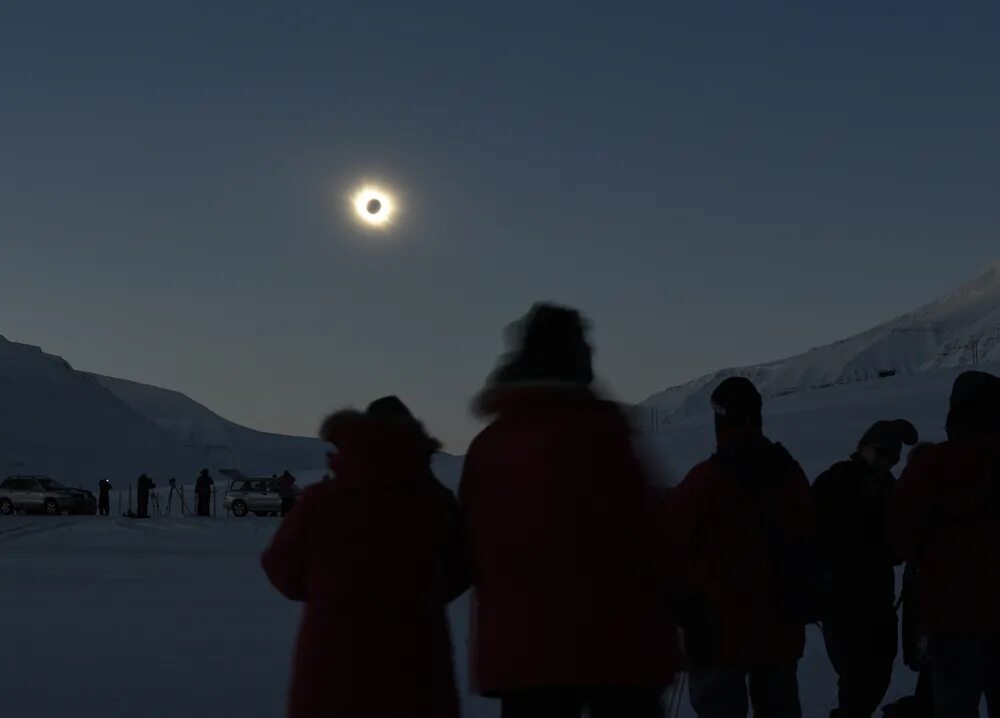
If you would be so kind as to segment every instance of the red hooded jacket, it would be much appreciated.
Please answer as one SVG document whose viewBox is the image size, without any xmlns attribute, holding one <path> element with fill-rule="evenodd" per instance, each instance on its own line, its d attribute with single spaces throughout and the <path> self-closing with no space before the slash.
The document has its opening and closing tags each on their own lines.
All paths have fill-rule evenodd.
<svg viewBox="0 0 1000 718">
<path fill-rule="evenodd" d="M 929 448 L 909 465 L 895 486 L 890 513 L 890 538 L 898 557 L 919 566 L 919 624 L 931 635 L 1000 635 L 1000 570 L 996 567 L 1000 553 L 1000 435 L 980 444 L 970 439 L 948 441 Z"/>
<path fill-rule="evenodd" d="M 309 487 L 279 529 L 261 562 L 271 582 L 288 598 L 306 603 L 295 657 L 288 715 L 292 718 L 457 718 L 458 712 L 449 630 L 445 612 L 447 602 L 465 590 L 460 519 L 456 498 L 431 475 L 427 439 L 410 425 L 380 423 L 352 413 L 342 414 L 335 479 Z"/>
<path fill-rule="evenodd" d="M 697 662 L 715 668 L 744 668 L 798 660 L 803 655 L 805 626 L 787 621 L 780 614 L 774 549 L 761 515 L 767 510 L 778 531 L 791 537 L 806 538 L 814 531 L 814 507 L 809 482 L 798 465 L 782 448 L 758 436 L 726 440 L 717 456 L 696 466 L 669 495 L 667 522 L 676 542 L 687 548 L 687 570 L 682 572 L 695 625 L 686 625 L 689 651 Z M 759 462 L 759 470 L 752 469 L 754 462 Z"/>
<path fill-rule="evenodd" d="M 483 399 L 483 410 L 496 418 L 473 442 L 467 455 L 459 493 L 469 537 L 476 594 L 473 612 L 473 672 L 479 690 L 487 695 L 534 687 L 605 685 L 666 686 L 679 664 L 676 631 L 668 609 L 665 553 L 655 539 L 657 503 L 631 445 L 629 428 L 618 408 L 580 387 L 510 386 L 491 390 Z"/>
</svg>

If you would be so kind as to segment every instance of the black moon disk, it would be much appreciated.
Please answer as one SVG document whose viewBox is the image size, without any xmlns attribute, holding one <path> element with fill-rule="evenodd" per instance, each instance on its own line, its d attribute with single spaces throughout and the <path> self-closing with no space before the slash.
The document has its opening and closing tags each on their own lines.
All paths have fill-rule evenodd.
<svg viewBox="0 0 1000 718">
<path fill-rule="evenodd" d="M 373 198 L 368 201 L 366 205 L 366 209 L 368 213 L 373 215 L 377 214 L 382 208 L 382 203 L 378 198 Z"/>
</svg>

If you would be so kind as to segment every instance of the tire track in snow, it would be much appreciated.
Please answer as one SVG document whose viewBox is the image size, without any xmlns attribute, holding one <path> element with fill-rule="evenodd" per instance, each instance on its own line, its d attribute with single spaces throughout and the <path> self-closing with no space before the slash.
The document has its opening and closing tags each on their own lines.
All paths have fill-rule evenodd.
<svg viewBox="0 0 1000 718">
<path fill-rule="evenodd" d="M 33 522 L 21 524 L 7 528 L 0 528 L 0 542 L 9 542 L 23 537 L 65 528 L 69 528 L 73 526 L 73 522 L 61 521 L 54 521 L 50 523 Z"/>
</svg>

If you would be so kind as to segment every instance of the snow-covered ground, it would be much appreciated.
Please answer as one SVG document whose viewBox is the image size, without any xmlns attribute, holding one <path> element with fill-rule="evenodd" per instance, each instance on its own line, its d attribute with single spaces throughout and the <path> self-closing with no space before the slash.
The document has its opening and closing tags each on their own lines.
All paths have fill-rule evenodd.
<svg viewBox="0 0 1000 718">
<path fill-rule="evenodd" d="M 122 518 L 75 518 L 18 517 L 0 522 L 0 604 L 3 608 L 2 675 L 4 715 L 38 718 L 63 718 L 74 715 L 119 717 L 246 716 L 280 716 L 297 611 L 270 590 L 255 561 L 275 526 L 275 520 L 193 519 L 135 521 Z"/>
<path fill-rule="evenodd" d="M 72 715 L 156 718 L 281 717 L 299 609 L 269 588 L 257 560 L 277 524 L 278 519 L 172 519 L 137 521 L 119 518 L 68 518 L 20 517 L 0 522 L 0 606 L 4 607 L 3 638 L 0 642 L 0 681 L 4 715 L 37 718 L 65 718 Z M 812 635 L 800 672 L 807 718 L 825 718 L 833 693 L 833 680 L 819 637 Z M 467 687 L 468 600 L 463 597 L 452 608 L 459 679 Z M 465 695 L 465 717 L 497 718 L 496 703 Z M 912 676 L 901 667 L 891 695 L 908 692 Z M 691 715 L 686 699 L 683 715 Z"/>
</svg>

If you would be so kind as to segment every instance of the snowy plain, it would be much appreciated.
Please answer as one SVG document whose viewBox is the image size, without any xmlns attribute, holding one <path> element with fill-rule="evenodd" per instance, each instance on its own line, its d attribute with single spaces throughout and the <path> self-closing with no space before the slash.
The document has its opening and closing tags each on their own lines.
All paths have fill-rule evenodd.
<svg viewBox="0 0 1000 718">
<path fill-rule="evenodd" d="M 257 561 L 280 519 L 269 518 L 184 518 L 174 517 L 135 521 L 119 517 L 13 517 L 0 520 L 0 604 L 4 615 L 0 657 L 3 715 L 31 718 L 62 718 L 73 715 L 131 718 L 196 718 L 214 716 L 281 717 L 300 607 L 284 600 L 268 586 Z M 766 418 L 768 434 L 786 444 L 811 476 L 850 452 L 862 432 L 874 419 L 910 417 L 927 438 L 940 438 L 950 385 L 959 369 L 948 369 L 811 391 L 769 402 Z M 660 467 L 660 479 L 671 482 L 712 450 L 711 426 L 700 418 L 639 436 L 642 450 Z M 818 632 L 811 631 L 800 673 L 805 718 L 825 718 L 835 698 L 835 681 Z M 468 595 L 451 607 L 457 669 L 467 718 L 496 718 L 497 704 L 469 695 L 467 669 Z M 461 459 L 442 456 L 435 467 L 443 482 L 454 488 L 458 481 Z M 892 700 L 911 691 L 915 676 L 899 665 L 888 698 Z M 686 698 L 680 716 L 693 716 Z M 302 478 L 318 479 L 319 471 Z M 982 367 L 997 372 L 996 364 Z"/>
</svg>

